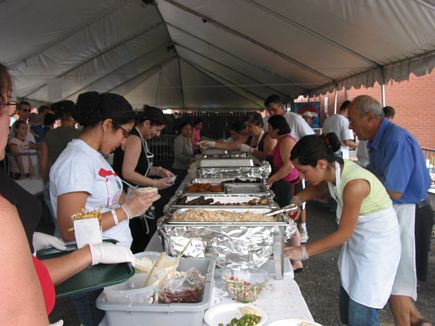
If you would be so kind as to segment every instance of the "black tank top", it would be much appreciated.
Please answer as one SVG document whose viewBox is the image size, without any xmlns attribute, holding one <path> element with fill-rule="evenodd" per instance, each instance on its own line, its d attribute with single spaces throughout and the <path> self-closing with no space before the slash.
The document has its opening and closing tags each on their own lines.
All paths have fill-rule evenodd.
<svg viewBox="0 0 435 326">
<path fill-rule="evenodd" d="M 113 164 L 113 168 L 117 175 L 124 179 L 122 175 L 122 167 L 124 156 L 124 151 L 120 148 L 122 147 L 119 147 L 115 150 L 114 155 Z M 134 171 L 140 174 L 143 175 L 147 172 L 148 166 L 148 161 L 143 147 L 141 143 L 141 152 L 139 158 L 138 163 Z M 133 136 L 138 137 L 140 141 L 142 139 L 141 138 L 136 128 L 133 128 L 130 135 Z M 126 185 L 124 185 L 124 190 L 126 189 Z"/>
<path fill-rule="evenodd" d="M 42 207 L 38 199 L 21 187 L 15 181 L 8 177 L 2 168 L 0 168 L 0 195 L 2 196 L 17 208 L 18 213 L 26 234 L 26 235 L 30 248 L 32 254 L 34 249 L 32 242 L 34 233 L 39 223 L 42 211 Z"/>
</svg>

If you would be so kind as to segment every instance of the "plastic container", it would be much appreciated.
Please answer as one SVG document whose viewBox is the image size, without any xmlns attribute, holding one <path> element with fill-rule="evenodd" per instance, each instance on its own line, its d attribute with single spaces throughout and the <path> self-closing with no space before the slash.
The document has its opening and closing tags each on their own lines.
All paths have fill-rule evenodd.
<svg viewBox="0 0 435 326">
<path fill-rule="evenodd" d="M 222 278 L 224 283 L 225 288 L 233 299 L 239 302 L 244 303 L 249 303 L 255 301 L 259 295 L 265 287 L 269 279 L 268 274 L 262 270 L 256 269 L 236 269 L 233 267 L 226 267 L 222 274 Z"/>
<path fill-rule="evenodd" d="M 108 303 L 103 294 L 100 294 L 96 302 L 97 308 L 106 311 L 106 321 L 108 326 L 128 325 L 133 326 L 158 325 L 178 325 L 201 326 L 203 323 L 204 310 L 208 309 L 211 299 L 214 278 L 215 260 L 212 258 L 183 258 L 180 262 L 178 271 L 186 271 L 190 268 L 195 267 L 206 277 L 204 292 L 202 301 L 198 303 L 146 304 L 116 304 Z"/>
</svg>

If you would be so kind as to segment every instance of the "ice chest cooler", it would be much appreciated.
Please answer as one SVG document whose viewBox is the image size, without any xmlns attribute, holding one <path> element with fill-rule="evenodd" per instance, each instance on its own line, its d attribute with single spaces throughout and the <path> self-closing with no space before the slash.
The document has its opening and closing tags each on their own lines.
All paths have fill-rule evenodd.
<svg viewBox="0 0 435 326">
<path fill-rule="evenodd" d="M 140 326 L 157 325 L 161 326 L 170 325 L 178 325 L 201 326 L 203 323 L 204 310 L 208 309 L 211 300 L 214 278 L 215 258 L 183 258 L 180 262 L 178 271 L 186 271 L 193 267 L 199 270 L 206 278 L 204 291 L 202 301 L 198 303 L 144 304 L 113 304 L 107 303 L 103 293 L 97 298 L 96 304 L 97 308 L 105 311 L 106 315 L 105 319 L 108 326 L 128 325 L 129 326 Z"/>
</svg>

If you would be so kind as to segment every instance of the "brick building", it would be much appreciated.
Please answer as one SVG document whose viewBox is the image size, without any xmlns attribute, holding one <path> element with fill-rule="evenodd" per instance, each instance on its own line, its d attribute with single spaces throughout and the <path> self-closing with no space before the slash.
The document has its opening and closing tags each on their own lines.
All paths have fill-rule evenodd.
<svg viewBox="0 0 435 326">
<path fill-rule="evenodd" d="M 408 130 L 417 138 L 422 147 L 435 149 L 435 70 L 431 74 L 419 77 L 411 74 L 408 81 L 396 82 L 391 82 L 386 85 L 385 90 L 386 105 L 394 107 L 396 111 L 394 122 Z M 338 107 L 346 98 L 351 100 L 356 96 L 364 94 L 375 97 L 379 102 L 381 99 L 381 90 L 380 85 L 376 85 L 370 88 L 351 89 L 346 91 L 342 90 L 338 92 Z M 320 101 L 321 105 L 321 121 L 325 120 L 325 96 L 322 96 L 309 99 L 312 101 Z M 334 108 L 334 94 L 328 94 L 328 112 L 332 115 Z"/>
</svg>

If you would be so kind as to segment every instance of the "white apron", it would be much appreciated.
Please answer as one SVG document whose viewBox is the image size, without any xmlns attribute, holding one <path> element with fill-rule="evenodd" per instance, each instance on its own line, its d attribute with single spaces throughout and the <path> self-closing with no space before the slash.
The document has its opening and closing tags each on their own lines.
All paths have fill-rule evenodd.
<svg viewBox="0 0 435 326">
<path fill-rule="evenodd" d="M 399 228 L 396 215 L 392 207 L 381 211 L 367 215 L 359 216 L 357 223 L 350 239 L 343 244 L 338 263 L 342 285 L 351 299 L 365 306 L 373 308 L 382 309 L 387 302 L 390 295 L 400 258 L 400 243 Z M 341 213 L 343 208 L 343 199 L 342 194 L 339 190 L 341 186 L 341 172 L 340 165 L 336 162 L 336 187 L 329 182 L 328 185 L 331 195 L 337 202 L 337 217 L 339 222 L 341 217 Z"/>
</svg>

